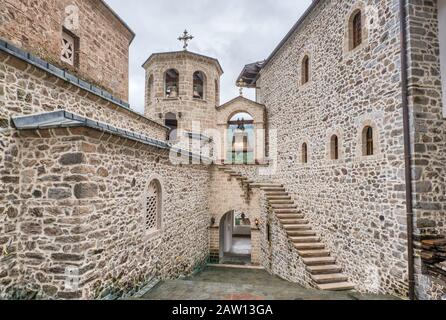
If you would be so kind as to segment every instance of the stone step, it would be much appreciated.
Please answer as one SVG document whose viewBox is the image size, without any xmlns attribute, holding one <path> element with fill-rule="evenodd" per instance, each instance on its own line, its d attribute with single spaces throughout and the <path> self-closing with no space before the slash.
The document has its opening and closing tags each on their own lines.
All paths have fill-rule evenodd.
<svg viewBox="0 0 446 320">
<path fill-rule="evenodd" d="M 301 212 L 299 210 L 291 208 L 275 208 L 274 211 L 277 214 L 301 214 Z"/>
<path fill-rule="evenodd" d="M 275 212 L 276 209 L 297 209 L 297 205 L 293 204 L 271 204 L 271 206 Z"/>
<path fill-rule="evenodd" d="M 299 255 L 303 258 L 318 257 L 326 257 L 330 256 L 330 252 L 327 250 L 298 250 Z"/>
<path fill-rule="evenodd" d="M 319 242 L 320 243 L 294 243 L 294 246 L 299 250 L 311 250 L 309 251 L 316 250 L 320 250 L 325 249 L 325 245 L 324 244 Z"/>
<path fill-rule="evenodd" d="M 296 231 L 311 230 L 311 226 L 310 226 L 306 224 L 291 224 L 289 225 L 284 225 L 285 230 L 288 231 Z"/>
<path fill-rule="evenodd" d="M 285 204 L 294 205 L 294 201 L 290 199 L 288 200 L 284 199 L 286 200 L 269 200 L 269 203 L 273 205 L 280 204 Z"/>
<path fill-rule="evenodd" d="M 309 257 L 311 258 L 303 258 L 303 262 L 308 266 L 314 266 L 331 265 L 335 263 L 336 261 L 337 260 L 333 257 L 319 257 L 313 258 Z"/>
<path fill-rule="evenodd" d="M 264 194 L 268 197 L 273 196 L 289 196 L 289 193 L 285 191 L 281 191 L 277 192 L 267 192 Z M 253 184 L 254 186 L 256 185 L 254 184 Z"/>
<path fill-rule="evenodd" d="M 318 235 L 315 232 L 311 230 L 286 230 L 288 235 L 288 236 L 293 237 L 309 237 Z"/>
<path fill-rule="evenodd" d="M 267 188 L 283 188 L 283 185 L 278 183 L 256 183 L 255 185 L 260 188 L 262 189 Z"/>
<path fill-rule="evenodd" d="M 306 237 L 290 237 L 292 241 L 292 242 L 297 243 L 316 243 L 320 241 L 320 238 L 315 236 L 308 236 Z"/>
<path fill-rule="evenodd" d="M 263 187 L 261 188 L 263 191 L 272 192 L 285 192 L 285 188 L 281 187 Z M 253 183 L 253 187 L 256 187 L 255 183 L 254 185 Z"/>
<path fill-rule="evenodd" d="M 307 269 L 310 273 L 314 275 L 327 274 L 333 274 L 340 273 L 342 272 L 342 268 L 338 266 L 333 264 L 334 265 L 330 265 L 312 266 L 308 266 Z"/>
<path fill-rule="evenodd" d="M 294 219 L 287 218 L 283 219 L 278 219 L 280 220 L 282 224 L 287 225 L 305 225 L 309 224 L 309 221 L 305 219 Z M 287 221 L 294 221 L 297 220 L 297 222 L 291 223 Z"/>
<path fill-rule="evenodd" d="M 288 219 L 304 219 L 305 216 L 302 214 L 296 214 L 292 213 L 294 214 L 278 214 L 277 216 L 280 220 L 285 219 L 285 220 Z"/>
<path fill-rule="evenodd" d="M 284 200 L 291 200 L 291 196 L 287 195 L 280 195 L 268 196 L 267 194 L 267 198 L 269 201 Z"/>
<path fill-rule="evenodd" d="M 327 274 L 315 275 L 311 275 L 311 278 L 318 284 L 324 284 L 333 283 L 346 282 L 348 281 L 348 277 L 341 273 L 336 273 L 332 274 Z"/>
<path fill-rule="evenodd" d="M 336 283 L 322 284 L 318 284 L 316 285 L 319 290 L 332 291 L 346 291 L 355 289 L 355 285 L 353 283 L 349 282 L 338 282 Z"/>
<path fill-rule="evenodd" d="M 309 221 L 304 219 L 298 218 L 291 218 L 288 217 L 284 218 L 279 218 L 280 222 L 284 225 L 297 224 L 309 224 Z"/>
</svg>

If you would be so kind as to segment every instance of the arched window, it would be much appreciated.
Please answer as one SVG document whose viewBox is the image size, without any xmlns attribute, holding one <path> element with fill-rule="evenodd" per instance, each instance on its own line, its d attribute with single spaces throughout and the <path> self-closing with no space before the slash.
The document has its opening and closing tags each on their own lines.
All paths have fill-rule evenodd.
<svg viewBox="0 0 446 320">
<path fill-rule="evenodd" d="M 366 126 L 363 130 L 362 137 L 363 135 L 363 155 L 366 156 L 370 156 L 374 155 L 374 147 L 375 149 L 374 142 L 374 135 L 373 128 L 370 126 Z"/>
<path fill-rule="evenodd" d="M 177 98 L 179 94 L 179 74 L 177 70 L 174 69 L 170 69 L 166 71 L 165 76 L 165 94 L 166 98 Z"/>
<path fill-rule="evenodd" d="M 199 71 L 198 71 L 194 73 L 193 78 L 193 98 L 198 99 L 205 99 L 205 92 L 206 78 L 203 72 Z"/>
<path fill-rule="evenodd" d="M 349 30 L 350 36 L 350 49 L 352 50 L 356 48 L 360 45 L 362 44 L 363 37 L 362 36 L 363 28 L 362 15 L 362 11 L 360 10 L 356 10 L 352 15 L 350 19 L 349 26 L 350 32 Z"/>
<path fill-rule="evenodd" d="M 227 149 L 228 154 L 227 158 L 230 163 L 235 164 L 246 164 L 253 163 L 254 159 L 254 147 L 255 143 L 254 130 L 254 119 L 249 113 L 243 112 L 239 112 L 230 117 L 228 124 L 228 140 L 231 144 Z"/>
<path fill-rule="evenodd" d="M 176 114 L 172 113 L 167 113 L 165 117 L 165 125 L 170 128 L 168 139 L 169 140 L 173 141 L 177 139 L 177 136 L 178 122 Z"/>
<path fill-rule="evenodd" d="M 154 80 L 153 75 L 150 75 L 148 79 L 147 86 L 147 103 L 150 105 L 152 103 L 153 93 Z"/>
<path fill-rule="evenodd" d="M 152 233 L 161 230 L 162 223 L 161 219 L 162 197 L 162 193 L 161 186 L 159 181 L 155 179 L 151 181 L 147 188 L 146 199 L 145 217 L 144 226 L 146 233 Z"/>
<path fill-rule="evenodd" d="M 303 58 L 302 63 L 302 85 L 308 83 L 310 79 L 310 61 L 308 55 L 307 55 Z"/>
<path fill-rule="evenodd" d="M 303 143 L 302 148 L 302 158 L 301 160 L 303 164 L 307 164 L 308 162 L 308 148 L 307 143 Z"/>
<path fill-rule="evenodd" d="M 339 158 L 339 140 L 337 135 L 333 135 L 331 138 L 331 144 L 330 142 L 331 148 L 331 159 L 334 160 L 338 160 Z"/>
</svg>

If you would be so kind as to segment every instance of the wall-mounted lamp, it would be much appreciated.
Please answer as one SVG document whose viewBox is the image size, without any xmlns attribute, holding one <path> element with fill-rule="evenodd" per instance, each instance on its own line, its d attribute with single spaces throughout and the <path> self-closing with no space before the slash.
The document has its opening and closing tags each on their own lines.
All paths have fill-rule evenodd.
<svg viewBox="0 0 446 320">
<path fill-rule="evenodd" d="M 260 223 L 260 221 L 257 217 L 254 222 L 257 228 L 259 229 Z"/>
<path fill-rule="evenodd" d="M 180 118 L 181 119 L 183 115 L 183 113 L 182 112 L 178 112 L 178 118 Z"/>
<path fill-rule="evenodd" d="M 213 226 L 215 224 L 216 220 L 213 216 L 211 219 L 211 226 Z"/>
<path fill-rule="evenodd" d="M 161 113 L 159 113 L 159 118 L 162 119 L 163 118 L 163 114 Z"/>
</svg>

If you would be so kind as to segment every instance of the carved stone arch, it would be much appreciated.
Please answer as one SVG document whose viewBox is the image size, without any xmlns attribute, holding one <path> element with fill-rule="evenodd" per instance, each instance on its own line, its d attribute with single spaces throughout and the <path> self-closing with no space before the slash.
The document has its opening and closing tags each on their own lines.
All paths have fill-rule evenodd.
<svg viewBox="0 0 446 320">
<path fill-rule="evenodd" d="M 255 119 L 251 112 L 245 111 L 247 110 L 239 109 L 241 110 L 237 110 L 230 113 L 229 114 L 227 118 L 227 121 L 230 122 L 233 117 L 239 114 L 246 114 L 250 116 L 255 123 Z"/>
<path fill-rule="evenodd" d="M 344 27 L 345 31 L 344 42 L 344 52 L 350 52 L 355 51 L 364 46 L 368 42 L 369 30 L 369 21 L 366 11 L 367 7 L 365 3 L 361 1 L 354 4 L 350 9 L 347 14 L 345 18 Z M 361 43 L 355 47 L 354 42 L 354 20 L 358 13 L 360 13 L 361 20 Z"/>
<path fill-rule="evenodd" d="M 310 164 L 311 156 L 311 146 L 308 138 L 305 138 L 300 141 L 300 144 L 298 148 L 298 161 L 303 165 L 307 165 L 309 162 Z"/>
<path fill-rule="evenodd" d="M 306 47 L 304 51 L 299 55 L 298 68 L 299 72 L 298 73 L 298 82 L 299 86 L 304 86 L 311 82 L 313 75 L 313 56 L 312 51 L 310 47 Z M 308 61 L 307 65 L 309 70 L 305 70 L 306 60 Z M 309 81 L 304 81 L 305 76 L 307 76 L 308 80 Z M 307 75 L 306 73 L 305 71 L 307 71 Z"/>
<path fill-rule="evenodd" d="M 306 49 L 299 57 L 299 84 L 300 86 L 304 86 L 311 82 L 313 74 L 313 62 L 312 55 L 310 51 L 311 50 Z"/>
<path fill-rule="evenodd" d="M 344 135 L 342 129 L 338 128 L 334 129 L 330 129 L 327 131 L 326 138 L 326 158 L 333 161 L 337 160 L 341 160 L 344 156 L 343 144 L 344 140 Z M 334 149 L 334 143 L 333 138 L 336 137 L 337 139 L 337 144 L 338 150 L 337 154 L 338 156 L 336 160 Z"/>
<path fill-rule="evenodd" d="M 164 192 L 164 185 L 162 177 L 156 174 L 150 176 L 147 181 L 143 195 L 142 204 L 143 202 L 143 223 L 144 233 L 147 237 L 151 237 L 155 236 L 160 233 L 163 229 L 163 222 Z"/>
<path fill-rule="evenodd" d="M 360 158 L 366 157 L 377 156 L 381 154 L 380 130 L 379 126 L 378 126 L 376 121 L 372 120 L 371 118 L 367 118 L 362 120 L 358 128 L 357 147 L 357 153 Z M 373 137 L 373 154 L 367 154 L 367 128 L 371 128 L 373 134 L 372 139 Z"/>
</svg>

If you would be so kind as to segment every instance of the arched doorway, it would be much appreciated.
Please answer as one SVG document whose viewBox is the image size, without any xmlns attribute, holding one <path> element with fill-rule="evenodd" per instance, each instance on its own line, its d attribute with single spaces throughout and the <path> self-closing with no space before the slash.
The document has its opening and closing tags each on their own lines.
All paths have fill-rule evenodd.
<svg viewBox="0 0 446 320">
<path fill-rule="evenodd" d="M 233 210 L 225 214 L 221 219 L 219 228 L 220 234 L 220 263 L 225 264 L 231 264 L 244 265 L 251 264 L 251 253 L 252 249 L 251 240 L 251 223 L 244 213 Z"/>
<path fill-rule="evenodd" d="M 229 144 L 227 152 L 227 162 L 234 164 L 248 164 L 254 162 L 254 119 L 248 112 L 238 112 L 232 116 L 228 121 L 228 138 Z"/>
</svg>

